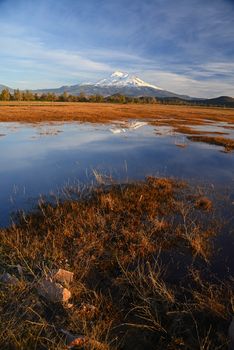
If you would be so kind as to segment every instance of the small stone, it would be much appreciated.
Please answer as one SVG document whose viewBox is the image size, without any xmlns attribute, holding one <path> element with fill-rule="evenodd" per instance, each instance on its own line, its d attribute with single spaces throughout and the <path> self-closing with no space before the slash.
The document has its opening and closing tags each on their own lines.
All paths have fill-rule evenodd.
<svg viewBox="0 0 234 350">
<path fill-rule="evenodd" d="M 49 301 L 56 303 L 56 302 L 67 303 L 68 301 L 71 297 L 71 292 L 66 288 L 65 288 L 60 284 L 55 282 L 50 279 L 43 279 L 39 284 L 37 288 L 38 293 Z"/>
<path fill-rule="evenodd" d="M 16 285 L 20 282 L 19 281 L 16 277 L 11 275 L 8 273 L 3 273 L 0 277 L 0 282 L 5 284 L 8 285 Z"/>
<path fill-rule="evenodd" d="M 51 273 L 50 278 L 51 276 L 52 280 L 60 283 L 66 286 L 68 286 L 72 283 L 74 275 L 74 273 L 63 269 L 59 269 L 55 272 Z"/>
</svg>

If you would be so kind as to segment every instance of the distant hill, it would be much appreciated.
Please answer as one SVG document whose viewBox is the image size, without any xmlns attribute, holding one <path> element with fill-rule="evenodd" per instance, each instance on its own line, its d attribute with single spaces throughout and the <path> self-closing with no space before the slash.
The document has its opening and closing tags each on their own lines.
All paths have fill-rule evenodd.
<svg viewBox="0 0 234 350">
<path fill-rule="evenodd" d="M 10 88 L 7 86 L 0 84 L 0 92 L 5 89 L 7 89 L 11 92 L 15 91 L 11 88 Z"/>
<path fill-rule="evenodd" d="M 195 105 L 214 106 L 226 107 L 230 108 L 234 108 L 234 98 L 227 96 L 219 96 L 221 97 L 213 98 L 209 99 L 193 98 L 189 100 L 181 98 L 174 97 L 170 98 L 170 97 L 163 98 L 159 98 L 159 99 L 162 103 L 164 102 L 167 104 L 178 104 Z"/>
<path fill-rule="evenodd" d="M 203 104 L 218 106 L 234 107 L 234 98 L 227 96 L 220 96 L 220 97 L 209 99 L 201 100 L 197 100 L 197 102 L 200 102 L 201 104 L 205 103 Z"/>
</svg>

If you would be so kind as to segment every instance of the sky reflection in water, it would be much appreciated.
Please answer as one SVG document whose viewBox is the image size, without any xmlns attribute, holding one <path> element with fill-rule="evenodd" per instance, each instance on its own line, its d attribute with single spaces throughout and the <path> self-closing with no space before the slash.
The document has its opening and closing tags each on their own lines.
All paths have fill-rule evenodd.
<svg viewBox="0 0 234 350">
<path fill-rule="evenodd" d="M 146 175 L 167 176 L 173 176 L 189 180 L 193 182 L 212 184 L 218 188 L 234 188 L 234 153 L 222 153 L 220 147 L 205 144 L 188 142 L 183 135 L 174 135 L 168 127 L 155 127 L 146 125 L 138 129 L 128 129 L 115 135 L 109 130 L 118 127 L 110 125 L 70 123 L 40 124 L 35 125 L 15 123 L 0 123 L 0 154 L 0 226 L 6 225 L 9 221 L 9 214 L 17 209 L 29 208 L 36 200 L 40 194 L 47 194 L 51 191 L 55 192 L 64 185 L 78 181 L 82 183 L 90 183 L 93 179 L 93 169 L 105 174 L 111 175 L 115 180 L 124 181 L 128 179 L 143 179 Z M 185 145 L 187 147 L 179 147 L 175 144 Z"/>
</svg>

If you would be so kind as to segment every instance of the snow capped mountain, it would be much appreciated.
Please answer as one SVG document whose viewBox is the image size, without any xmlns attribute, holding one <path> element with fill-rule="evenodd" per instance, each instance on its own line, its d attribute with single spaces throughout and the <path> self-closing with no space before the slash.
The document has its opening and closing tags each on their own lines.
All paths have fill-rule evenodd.
<svg viewBox="0 0 234 350">
<path fill-rule="evenodd" d="M 110 77 L 101 80 L 94 84 L 94 86 L 105 87 L 112 87 L 110 86 L 119 87 L 148 87 L 159 90 L 163 90 L 160 87 L 150 84 L 133 75 L 119 71 L 116 71 L 110 75 Z"/>
<path fill-rule="evenodd" d="M 146 96 L 150 97 L 169 98 L 179 98 L 190 99 L 190 96 L 181 95 L 168 91 L 164 90 L 157 86 L 146 82 L 134 75 L 130 74 L 126 72 L 119 71 L 115 71 L 108 77 L 96 82 L 92 83 L 86 83 L 78 84 L 70 86 L 63 86 L 57 89 L 35 90 L 39 93 L 47 92 L 45 93 L 52 92 L 56 94 L 60 94 L 66 91 L 69 94 L 74 95 L 78 95 L 82 92 L 88 96 L 98 94 L 105 96 L 110 96 L 116 94 L 122 94 L 126 96 L 139 97 Z"/>
<path fill-rule="evenodd" d="M 121 94 L 130 97 L 155 97 L 161 99 L 175 100 L 179 99 L 200 102 L 201 104 L 222 105 L 233 107 L 234 101 L 233 97 L 222 96 L 213 99 L 195 98 L 186 95 L 182 95 L 169 91 L 163 89 L 155 85 L 146 82 L 134 75 L 120 71 L 115 71 L 108 77 L 96 82 L 83 83 L 70 86 L 62 86 L 59 88 L 52 88 L 32 90 L 32 92 L 40 94 L 47 93 L 53 93 L 57 95 L 61 95 L 65 92 L 75 96 L 82 93 L 88 96 L 93 95 L 101 95 L 105 97 L 113 95 L 117 95 Z M 0 92 L 6 88 L 12 93 L 15 91 L 11 88 L 0 84 Z"/>
</svg>

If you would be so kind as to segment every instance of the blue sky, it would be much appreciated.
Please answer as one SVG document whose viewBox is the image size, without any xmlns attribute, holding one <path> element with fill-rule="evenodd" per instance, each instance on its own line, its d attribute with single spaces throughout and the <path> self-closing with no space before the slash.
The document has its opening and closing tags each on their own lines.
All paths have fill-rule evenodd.
<svg viewBox="0 0 234 350">
<path fill-rule="evenodd" d="M 234 0 L 115 0 L 0 0 L 0 83 L 15 88 L 35 88 L 56 87 L 101 79 L 115 70 L 121 70 L 136 74 L 142 79 L 171 91 L 193 95 L 211 97 L 221 95 L 234 96 Z"/>
</svg>

